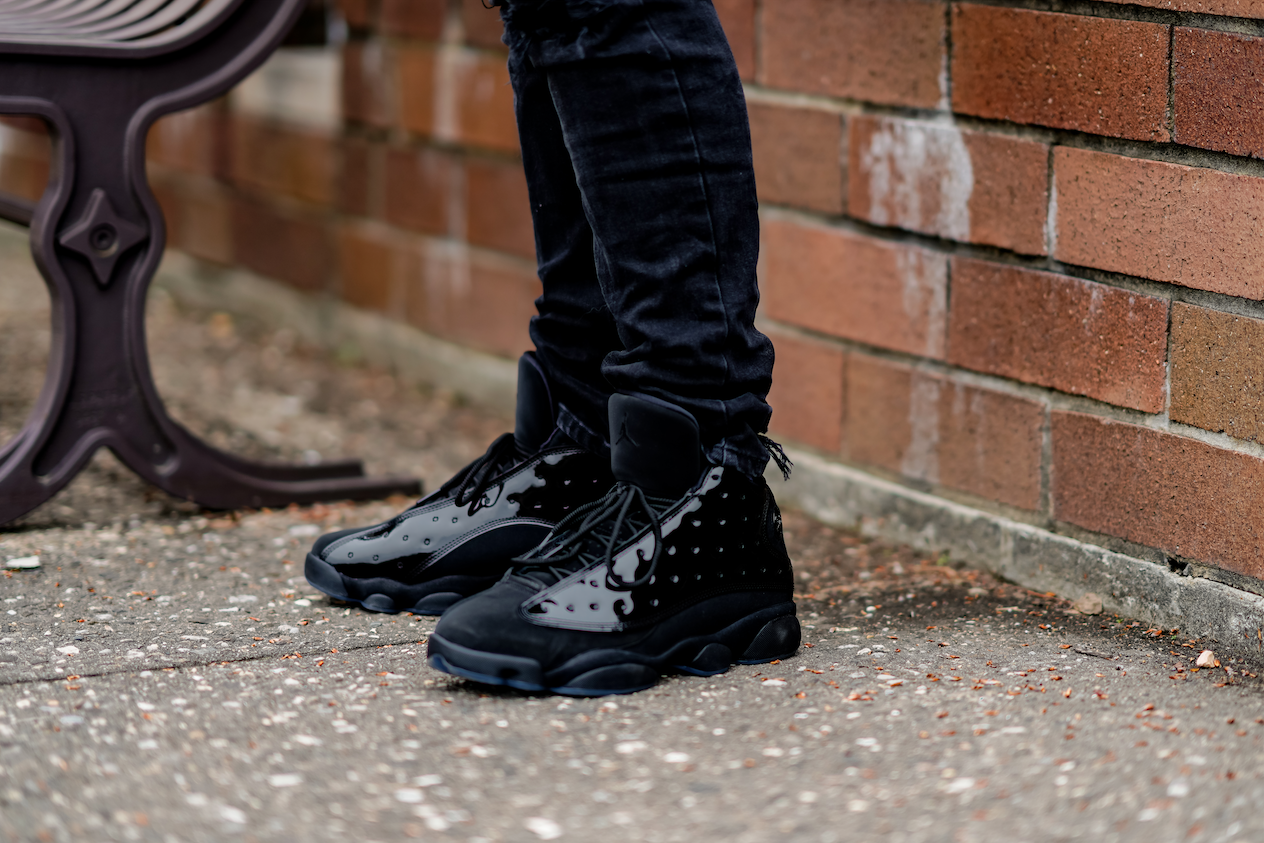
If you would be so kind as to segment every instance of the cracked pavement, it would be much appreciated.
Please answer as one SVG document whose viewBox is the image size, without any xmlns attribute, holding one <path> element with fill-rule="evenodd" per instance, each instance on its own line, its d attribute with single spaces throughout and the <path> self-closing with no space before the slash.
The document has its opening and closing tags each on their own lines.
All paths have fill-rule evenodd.
<svg viewBox="0 0 1264 843">
<path fill-rule="evenodd" d="M 1063 601 L 1006 584 L 941 557 L 883 545 L 786 513 L 787 538 L 798 573 L 806 644 L 794 658 L 705 679 L 674 676 L 640 694 L 587 701 L 490 689 L 433 672 L 423 662 L 433 618 L 379 615 L 332 603 L 306 585 L 300 568 L 307 545 L 322 531 L 389 518 L 407 500 L 237 513 L 204 512 L 147 488 L 102 454 L 69 490 L 0 534 L 0 562 L 39 556 L 39 567 L 0 573 L 0 840 L 26 841 L 551 840 L 913 841 L 1096 840 L 1250 841 L 1264 839 L 1262 686 L 1252 661 L 1195 669 L 1203 644 L 1188 630 L 1153 630 L 1121 617 L 1079 614 Z M 184 312 L 157 293 L 151 303 L 151 339 L 160 386 L 182 421 L 223 445 L 255 457 L 362 454 L 376 470 L 417 471 L 433 488 L 506 427 L 508 421 L 299 347 L 286 334 L 217 314 Z M 22 361 L 23 373 L 0 388 L 0 425 L 9 431 L 33 400 L 47 315 L 33 319 L 30 260 L 0 245 L 1 356 Z"/>
</svg>

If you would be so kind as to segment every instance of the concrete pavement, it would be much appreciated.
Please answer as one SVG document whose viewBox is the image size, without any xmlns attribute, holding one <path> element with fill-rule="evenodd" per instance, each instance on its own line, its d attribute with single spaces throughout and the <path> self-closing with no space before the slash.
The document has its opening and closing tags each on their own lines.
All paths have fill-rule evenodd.
<svg viewBox="0 0 1264 843">
<path fill-rule="evenodd" d="M 205 513 L 149 490 L 103 455 L 70 490 L 0 535 L 0 563 L 38 557 L 38 566 L 0 573 L 0 841 L 548 840 L 921 841 L 1095 840 L 1250 841 L 1263 839 L 1264 709 L 1256 659 L 1193 670 L 1204 644 L 1183 631 L 1148 629 L 1123 617 L 1078 614 L 1066 604 L 957 567 L 951 558 L 875 543 L 787 513 L 787 536 L 801 581 L 799 600 L 807 643 L 795 658 L 710 678 L 668 677 L 653 690 L 625 697 L 581 701 L 488 689 L 432 672 L 421 657 L 433 619 L 378 615 L 331 603 L 307 587 L 300 573 L 304 549 L 321 531 L 387 518 L 407 501 L 230 514 Z M 161 388 L 183 421 L 224 445 L 257 457 L 363 454 L 377 470 L 418 471 L 433 486 L 481 450 L 508 422 L 446 395 L 409 390 L 382 373 L 343 366 L 295 344 L 294 337 L 211 313 L 185 313 L 156 296 L 149 329 Z M 29 296 L 40 292 L 20 254 L 0 263 L 25 312 L 0 334 L 0 358 L 36 368 L 48 328 Z M 30 405 L 39 378 L 21 377 L 0 392 L 0 424 L 8 431 Z"/>
</svg>

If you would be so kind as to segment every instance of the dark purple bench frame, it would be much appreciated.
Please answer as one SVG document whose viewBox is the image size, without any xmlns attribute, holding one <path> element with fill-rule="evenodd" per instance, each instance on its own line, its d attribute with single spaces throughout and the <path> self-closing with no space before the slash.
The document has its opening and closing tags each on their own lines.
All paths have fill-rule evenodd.
<svg viewBox="0 0 1264 843">
<path fill-rule="evenodd" d="M 53 140 L 53 167 L 46 193 L 35 206 L 0 196 L 0 217 L 31 226 L 31 249 L 51 295 L 52 345 L 45 384 L 23 430 L 0 450 L 0 524 L 10 522 L 45 502 L 77 475 L 98 448 L 106 447 L 144 479 L 171 494 L 217 510 L 420 493 L 420 482 L 408 477 L 366 478 L 360 461 L 339 461 L 308 466 L 257 464 L 214 449 L 168 416 L 156 391 L 149 366 L 144 327 L 146 292 L 162 257 L 166 231 L 162 214 L 145 178 L 145 139 L 150 126 L 161 116 L 205 102 L 226 92 L 273 53 L 302 10 L 305 0 L 137 0 L 135 5 L 185 7 L 184 17 L 148 33 L 120 29 L 97 36 L 83 31 L 99 25 L 74 10 L 103 7 L 85 0 L 0 0 L 0 113 L 38 115 L 49 125 Z M 57 27 L 65 26 L 71 37 L 57 37 Z"/>
</svg>

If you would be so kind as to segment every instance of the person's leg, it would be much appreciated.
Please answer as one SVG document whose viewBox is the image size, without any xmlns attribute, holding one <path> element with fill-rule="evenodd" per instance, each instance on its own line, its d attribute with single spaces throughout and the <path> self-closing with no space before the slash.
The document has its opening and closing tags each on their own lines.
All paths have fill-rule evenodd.
<svg viewBox="0 0 1264 843">
<path fill-rule="evenodd" d="M 768 453 L 756 434 L 766 431 L 773 356 L 771 342 L 754 328 L 759 221 L 743 87 L 713 6 L 704 0 L 508 0 L 504 13 L 515 66 L 531 68 L 519 97 L 525 159 L 534 157 L 536 143 L 547 145 L 548 172 L 528 170 L 540 192 L 565 210 L 580 200 L 592 235 L 603 308 L 543 311 L 533 327 L 538 341 L 550 342 L 549 327 L 606 343 L 601 381 L 588 383 L 593 391 L 650 395 L 684 408 L 698 420 L 709 461 L 755 475 L 762 471 Z M 567 225 L 553 226 L 536 210 L 542 272 L 567 267 L 545 282 L 548 301 L 551 281 L 575 303 L 592 301 L 591 292 L 570 286 L 590 233 Z M 604 408 L 591 399 L 573 409 L 587 428 L 604 431 Z M 605 325 L 605 307 L 612 313 L 619 346 L 591 332 L 594 319 Z M 575 374 L 591 377 L 591 353 L 604 346 L 592 342 Z M 547 257 L 555 253 L 574 260 L 554 266 Z M 542 101 L 546 84 L 552 107 Z M 572 173 L 561 161 L 563 147 Z"/>
<path fill-rule="evenodd" d="M 753 327 L 758 224 L 742 87 L 713 10 L 707 0 L 510 0 L 507 31 L 517 57 L 546 79 L 551 101 L 591 233 L 597 273 L 622 346 L 608 352 L 600 370 L 612 394 L 603 419 L 588 419 L 586 427 L 605 426 L 615 484 L 608 494 L 564 520 L 496 585 L 450 608 L 427 641 L 428 662 L 439 670 L 491 684 L 582 695 L 624 693 L 648 687 L 670 669 L 711 676 L 738 662 L 757 663 L 790 656 L 800 644 L 792 568 L 782 538 L 780 513 L 762 473 L 770 444 L 760 438 L 770 412 L 764 400 L 771 376 L 772 345 Z"/>
<path fill-rule="evenodd" d="M 515 108 L 535 234 L 538 270 L 544 292 L 536 301 L 537 315 L 531 319 L 530 332 L 539 360 L 547 374 L 558 405 L 558 426 L 576 441 L 597 453 L 607 453 L 605 415 L 610 389 L 600 369 L 607 354 L 622 348 L 612 315 L 603 298 L 597 275 L 593 237 L 544 71 L 536 67 L 527 54 L 528 36 L 510 23 L 506 40 L 510 48 L 509 69 L 515 97 Z"/>
</svg>

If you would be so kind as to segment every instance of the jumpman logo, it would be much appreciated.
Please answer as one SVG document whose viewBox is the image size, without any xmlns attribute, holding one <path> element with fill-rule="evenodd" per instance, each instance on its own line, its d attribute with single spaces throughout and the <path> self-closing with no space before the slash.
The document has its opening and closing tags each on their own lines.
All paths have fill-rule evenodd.
<svg viewBox="0 0 1264 843">
<path fill-rule="evenodd" d="M 620 429 L 615 444 L 618 445 L 626 442 L 635 447 L 639 447 L 639 443 L 634 440 L 630 434 L 627 427 L 627 420 L 626 417 L 621 421 Z"/>
</svg>

